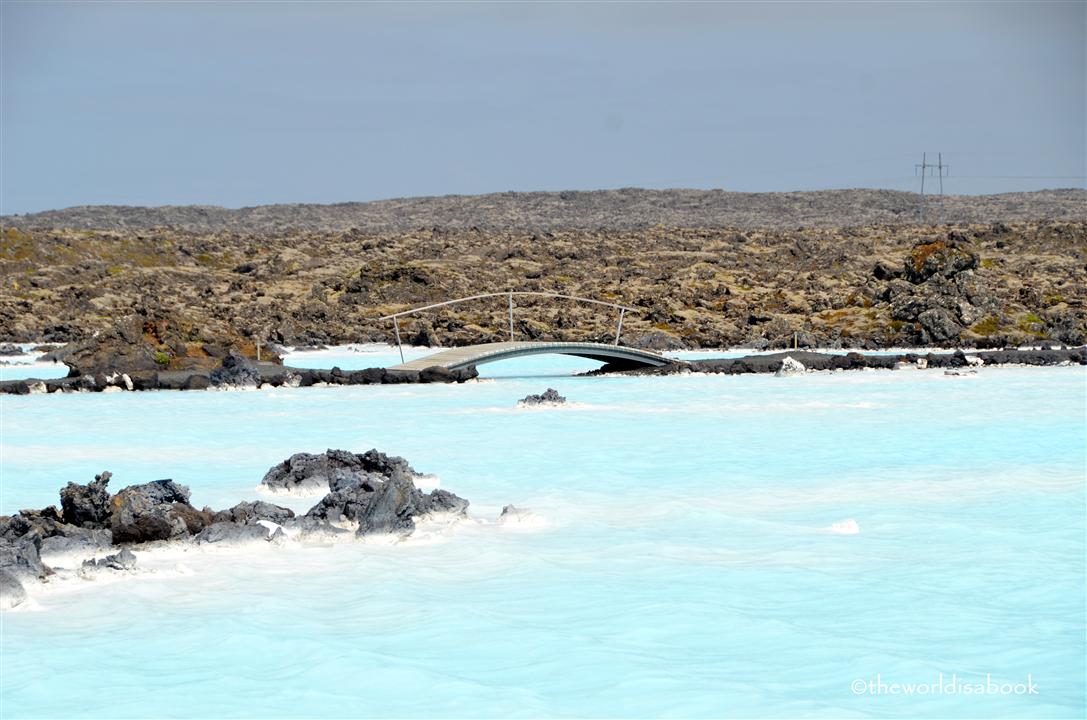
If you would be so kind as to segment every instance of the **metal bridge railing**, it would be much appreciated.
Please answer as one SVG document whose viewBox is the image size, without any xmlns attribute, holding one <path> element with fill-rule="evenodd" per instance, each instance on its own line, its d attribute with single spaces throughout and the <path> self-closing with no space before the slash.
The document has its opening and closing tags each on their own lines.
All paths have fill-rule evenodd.
<svg viewBox="0 0 1087 720">
<path fill-rule="evenodd" d="M 379 317 L 377 320 L 392 320 L 398 348 L 402 363 L 404 359 L 398 321 L 400 317 L 417 313 L 437 308 L 474 300 L 496 297 L 508 296 L 509 308 L 509 328 L 510 342 L 514 341 L 514 296 L 540 296 L 566 299 L 614 308 L 619 310 L 616 334 L 614 344 L 619 344 L 624 316 L 627 311 L 638 312 L 635 308 L 589 298 L 542 291 L 509 291 L 496 293 L 486 293 L 432 304 Z"/>
</svg>

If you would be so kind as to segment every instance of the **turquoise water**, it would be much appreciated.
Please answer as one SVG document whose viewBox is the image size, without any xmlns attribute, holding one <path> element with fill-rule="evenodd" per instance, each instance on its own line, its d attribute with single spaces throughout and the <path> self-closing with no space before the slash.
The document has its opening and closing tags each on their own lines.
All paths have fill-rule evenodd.
<svg viewBox="0 0 1087 720">
<path fill-rule="evenodd" d="M 175 561 L 177 572 L 148 572 L 112 583 L 86 581 L 35 597 L 40 610 L 2 614 L 2 717 L 1083 717 L 1085 710 L 1085 508 L 1087 375 L 1082 368 L 984 369 L 975 377 L 948 377 L 937 371 L 864 372 L 775 377 L 572 378 L 566 375 L 586 361 L 538 358 L 483 367 L 490 380 L 451 386 L 378 386 L 287 389 L 242 393 L 127 393 L 3 397 L 1 513 L 53 503 L 59 486 L 110 469 L 115 487 L 169 476 L 192 487 L 194 505 L 224 506 L 249 498 L 266 469 L 295 451 L 377 448 L 403 456 L 470 501 L 473 517 L 492 522 L 507 502 L 533 510 L 531 524 L 468 523 L 402 544 L 264 545 L 246 551 L 191 551 Z M 856 682 L 934 684 L 942 672 L 945 683 L 1035 683 L 1036 694 L 856 691 Z M 573 403 L 559 409 L 516 409 L 516 399 L 551 386 Z M 381 353 L 338 354 L 340 367 L 366 367 Z"/>
<path fill-rule="evenodd" d="M 24 354 L 0 357 L 0 381 L 30 378 L 48 379 L 65 377 L 68 373 L 68 367 L 61 363 L 39 361 L 44 353 L 30 351 L 34 344 L 19 344 Z"/>
</svg>

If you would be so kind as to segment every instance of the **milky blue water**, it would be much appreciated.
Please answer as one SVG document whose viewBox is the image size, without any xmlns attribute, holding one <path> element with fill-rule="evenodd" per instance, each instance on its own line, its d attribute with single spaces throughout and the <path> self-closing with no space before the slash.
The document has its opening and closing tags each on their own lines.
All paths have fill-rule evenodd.
<svg viewBox="0 0 1087 720">
<path fill-rule="evenodd" d="M 265 545 L 249 551 L 193 552 L 178 563 L 192 573 L 147 573 L 111 583 L 83 581 L 65 591 L 37 595 L 38 611 L 2 613 L 0 716 L 19 717 L 1083 717 L 1085 697 L 1085 508 L 1087 375 L 1082 368 L 984 369 L 975 377 L 950 377 L 937 370 L 769 376 L 575 377 L 566 374 L 589 361 L 538 358 L 484 367 L 492 379 L 460 385 L 305 388 L 242 393 L 187 392 L 46 395 L 2 398 L 0 513 L 54 503 L 59 486 L 110 469 L 114 488 L 167 476 L 192 487 L 194 504 L 221 507 L 257 497 L 254 488 L 268 467 L 294 452 L 376 448 L 401 455 L 471 502 L 472 517 L 492 522 L 507 502 L 533 510 L 534 524 L 463 523 L 447 533 L 396 545 Z M 551 386 L 573 403 L 560 409 L 516 409 L 516 399 Z M 1032 680 L 1037 694 L 965 694 L 960 685 L 987 681 L 998 687 Z M 311 364 L 366 367 L 386 355 L 332 353 Z M 961 690 L 889 695 L 891 683 L 935 684 L 958 680 Z M 878 675 L 882 695 L 866 690 Z"/>
</svg>

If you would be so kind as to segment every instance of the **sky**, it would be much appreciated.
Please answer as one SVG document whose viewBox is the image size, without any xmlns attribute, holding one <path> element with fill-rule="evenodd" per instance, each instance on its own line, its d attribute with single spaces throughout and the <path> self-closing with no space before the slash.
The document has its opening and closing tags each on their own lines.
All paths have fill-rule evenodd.
<svg viewBox="0 0 1087 720">
<path fill-rule="evenodd" d="M 949 167 L 944 192 L 974 194 L 1084 185 L 1087 162 L 1087 2 L 923 3 L 313 3 L 25 2 L 2 0 L 0 15 L 0 215 L 91 204 L 248 206 L 268 203 L 361 201 L 406 196 L 629 187 L 779 191 L 858 187 L 918 190 L 915 165 L 940 153 Z"/>
</svg>

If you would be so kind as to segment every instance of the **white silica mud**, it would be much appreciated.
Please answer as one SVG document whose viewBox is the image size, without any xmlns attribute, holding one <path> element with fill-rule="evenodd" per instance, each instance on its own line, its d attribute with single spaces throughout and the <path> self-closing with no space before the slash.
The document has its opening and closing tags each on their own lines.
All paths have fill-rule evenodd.
<svg viewBox="0 0 1087 720">
<path fill-rule="evenodd" d="M 54 504 L 61 485 L 111 470 L 111 488 L 168 477 L 191 488 L 193 505 L 221 508 L 261 497 L 304 512 L 317 498 L 265 497 L 254 489 L 269 468 L 297 452 L 377 449 L 403 457 L 445 489 L 471 501 L 467 519 L 422 521 L 410 539 L 283 540 L 228 547 L 166 546 L 137 552 L 134 570 L 27 586 L 30 611 L 3 612 L 3 717 L 719 717 L 1082 717 L 1085 699 L 1086 373 L 1083 368 L 982 368 L 968 379 L 928 370 L 729 376 L 573 377 L 594 362 L 538 356 L 479 368 L 485 379 L 458 384 L 281 388 L 249 393 L 169 392 L 3 396 L 0 513 Z M 935 684 L 1008 684 L 1012 692 L 881 693 L 868 683 Z M 380 363 L 368 352 L 328 351 L 314 366 L 366 367 L 400 362 L 395 349 Z M 569 402 L 540 412 L 515 408 L 519 399 L 552 386 Z M 1038 692 L 1014 692 L 1030 676 Z"/>
</svg>

